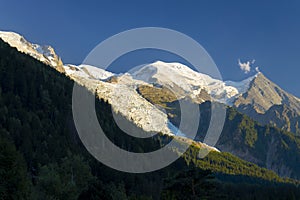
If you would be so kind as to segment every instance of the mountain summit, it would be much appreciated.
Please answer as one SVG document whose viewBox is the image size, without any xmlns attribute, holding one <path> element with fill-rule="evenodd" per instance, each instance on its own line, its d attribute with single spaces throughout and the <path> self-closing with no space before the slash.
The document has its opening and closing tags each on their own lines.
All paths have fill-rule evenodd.
<svg viewBox="0 0 300 200">
<path fill-rule="evenodd" d="M 300 128 L 299 124 L 300 114 L 300 99 L 287 92 L 282 89 L 277 85 L 264 76 L 262 73 L 258 73 L 258 74 L 251 82 L 248 90 L 242 95 L 235 100 L 234 105 L 241 112 L 249 116 L 263 124 L 271 124 L 285 130 L 300 134 Z"/>
<path fill-rule="evenodd" d="M 263 73 L 259 72 L 253 76 L 239 82 L 218 80 L 213 78 L 208 75 L 197 72 L 182 64 L 178 63 L 167 63 L 160 61 L 145 65 L 130 72 L 130 73 L 134 79 L 141 80 L 157 87 L 163 87 L 167 88 L 179 98 L 189 97 L 198 103 L 212 100 L 218 102 L 237 108 L 241 112 L 249 116 L 264 125 L 270 124 L 279 128 L 298 134 L 300 134 L 300 99 L 285 91 L 266 77 Z"/>
<path fill-rule="evenodd" d="M 0 31 L 0 38 L 1 38 L 11 46 L 17 48 L 18 51 L 25 53 L 46 64 L 49 65 L 54 68 L 60 72 L 64 72 L 63 64 L 62 61 L 58 55 L 57 55 L 52 47 L 47 45 L 42 46 L 37 44 L 33 44 L 29 42 L 22 36 L 14 32 Z"/>
<path fill-rule="evenodd" d="M 292 110 L 300 114 L 300 100 L 296 97 L 286 92 L 277 85 L 268 79 L 260 72 L 259 72 L 257 76 L 253 79 L 248 90 L 234 102 L 234 105 L 242 110 L 242 109 L 246 109 L 250 107 L 258 113 L 263 114 L 267 112 L 272 106 L 277 105 L 285 105 L 290 106 Z"/>
<path fill-rule="evenodd" d="M 151 84 L 160 85 L 168 88 L 178 95 L 183 96 L 189 96 L 195 99 L 200 93 L 204 91 L 210 95 L 213 101 L 214 100 L 228 105 L 232 105 L 233 101 L 239 96 L 248 90 L 249 85 L 250 81 L 254 78 L 254 76 L 240 82 L 226 81 L 215 79 L 205 74 L 197 72 L 193 70 L 187 66 L 180 63 L 167 63 L 160 61 L 158 61 L 151 64 L 148 64 L 138 69 L 131 72 L 133 78 L 144 81 Z"/>
</svg>

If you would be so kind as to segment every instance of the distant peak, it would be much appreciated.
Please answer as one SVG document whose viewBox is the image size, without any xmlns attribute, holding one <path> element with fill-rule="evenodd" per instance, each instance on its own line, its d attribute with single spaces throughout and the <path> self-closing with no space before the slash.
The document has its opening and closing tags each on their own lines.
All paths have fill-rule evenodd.
<svg viewBox="0 0 300 200">
<path fill-rule="evenodd" d="M 260 80 L 264 79 L 262 80 L 268 80 L 268 78 L 261 72 L 259 72 L 254 75 L 255 79 L 262 79 Z"/>
</svg>

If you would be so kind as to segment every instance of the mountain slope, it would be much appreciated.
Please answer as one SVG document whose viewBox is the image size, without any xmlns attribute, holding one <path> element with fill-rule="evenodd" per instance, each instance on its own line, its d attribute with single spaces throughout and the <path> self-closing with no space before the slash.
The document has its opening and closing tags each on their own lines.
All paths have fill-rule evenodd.
<svg viewBox="0 0 300 200">
<path fill-rule="evenodd" d="M 249 116 L 263 124 L 271 124 L 283 129 L 294 133 L 299 134 L 300 123 L 299 119 L 300 115 L 300 99 L 288 93 L 283 90 L 277 85 L 268 79 L 260 72 L 253 80 L 250 84 L 249 90 L 241 96 L 235 100 L 234 105 L 241 112 Z"/>
<path fill-rule="evenodd" d="M 18 51 L 26 53 L 36 59 L 48 64 L 58 71 L 62 72 L 74 80 L 81 85 L 85 86 L 89 90 L 97 95 L 98 97 L 107 101 L 111 104 L 114 111 L 121 114 L 126 117 L 126 119 L 134 123 L 138 127 L 149 133 L 160 133 L 170 135 L 184 136 L 168 119 L 165 113 L 164 113 L 155 106 L 150 103 L 138 94 L 136 90 L 135 91 L 136 84 L 148 84 L 144 82 L 132 79 L 128 74 L 120 75 L 118 83 L 105 82 L 105 80 L 115 75 L 113 73 L 88 65 L 68 65 L 62 66 L 61 63 L 57 64 L 52 60 L 59 57 L 56 54 L 54 55 L 48 53 L 47 48 L 42 47 L 39 45 L 29 43 L 21 35 L 11 32 L 0 32 L 0 37 L 4 38 L 12 47 L 16 47 Z M 199 144 L 197 144 L 207 149 L 215 151 L 216 149 L 205 144 Z M 122 121 L 119 121 L 118 125 L 122 125 Z M 191 140 L 187 138 L 181 138 L 184 140 Z M 127 129 L 126 125 L 123 125 L 123 128 Z"/>
<path fill-rule="evenodd" d="M 268 79 L 260 72 L 252 81 L 248 90 L 234 102 L 235 106 L 241 109 L 246 109 L 249 105 L 258 113 L 264 114 L 268 110 L 274 105 L 286 105 L 292 108 L 295 112 L 300 113 L 300 103 L 299 99 L 281 89 L 280 87 L 272 82 Z"/>
<path fill-rule="evenodd" d="M 277 127 L 286 131 L 292 132 L 298 135 L 300 134 L 300 99 L 286 92 L 267 78 L 260 72 L 253 76 L 240 82 L 226 81 L 222 81 L 211 78 L 207 75 L 196 72 L 186 66 L 179 63 L 166 63 L 159 61 L 144 66 L 131 72 L 133 78 L 147 82 L 155 87 L 160 87 L 167 91 L 165 93 L 168 97 L 164 99 L 174 99 L 174 96 L 178 98 L 189 98 L 198 103 L 202 103 L 206 101 L 216 101 L 231 106 L 235 107 L 241 112 L 264 125 L 272 125 Z M 151 91 L 156 92 L 155 88 L 148 87 L 147 90 L 140 90 L 143 97 L 153 102 L 158 102 L 155 95 L 151 95 Z M 165 102 L 161 102 L 163 105 Z"/>
<path fill-rule="evenodd" d="M 299 179 L 300 175 L 298 164 L 300 161 L 300 138 L 289 133 L 269 126 L 262 126 L 254 120 L 240 113 L 235 108 L 228 108 L 226 120 L 221 136 L 216 146 L 220 150 L 223 152 L 229 152 L 241 158 L 272 170 L 284 177 L 293 177 Z M 145 98 L 152 103 L 161 106 L 166 112 L 170 120 L 175 126 L 179 126 L 180 122 L 180 106 L 177 102 L 176 96 L 168 88 L 151 86 L 138 86 L 138 92 Z M 201 101 L 200 106 L 201 115 L 199 125 L 198 136 L 195 140 L 203 141 L 205 134 L 207 131 L 210 120 L 210 111 L 211 107 L 209 102 L 202 103 Z M 281 105 L 278 105 L 276 109 L 274 105 L 264 114 L 257 115 L 254 119 L 261 120 L 265 120 L 265 124 L 269 124 L 270 122 L 266 115 L 272 112 L 273 108 L 275 108 L 276 112 L 270 119 L 275 119 L 282 115 L 283 117 L 287 116 L 296 117 L 295 113 L 284 111 L 280 112 Z M 287 126 L 286 122 L 282 121 L 280 125 Z M 291 121 L 291 124 L 298 124 L 297 120 L 295 121 Z M 207 98 L 207 102 L 211 99 Z M 285 109 L 289 109 L 286 105 Z"/>
<path fill-rule="evenodd" d="M 23 180 L 18 178 L 20 172 L 23 178 L 27 178 L 30 183 L 26 183 L 27 190 L 19 193 L 21 199 L 82 199 L 86 196 L 97 199 L 110 199 L 112 194 L 117 194 L 127 198 L 145 197 L 150 198 L 159 198 L 164 189 L 164 181 L 167 177 L 173 184 L 181 179 L 169 177 L 170 175 L 193 168 L 194 172 L 189 175 L 190 181 L 197 180 L 193 178 L 196 174 L 210 174 L 214 176 L 208 180 L 212 181 L 219 174 L 228 174 L 227 180 L 242 182 L 253 183 L 251 191 L 256 191 L 263 186 L 265 188 L 280 191 L 297 191 L 297 187 L 289 184 L 278 185 L 277 182 L 295 182 L 280 178 L 273 172 L 241 160 L 227 153 L 211 153 L 204 159 L 196 158 L 200 149 L 197 145 L 193 145 L 183 157 L 167 168 L 159 171 L 145 174 L 131 174 L 119 172 L 108 168 L 96 161 L 83 147 L 74 128 L 71 111 L 71 100 L 73 81 L 42 63 L 28 56 L 18 52 L 0 40 L 0 140 L 9 140 L 10 145 L 15 146 L 18 152 L 18 156 L 22 156 L 27 164 L 21 167 L 27 169 L 27 173 L 21 171 L 9 174 L 10 179 L 3 179 L 3 173 L 0 173 L 1 179 L 0 192 L 5 191 L 8 199 L 15 194 L 11 183 L 15 180 Z M 99 122 L 104 127 L 108 137 L 119 146 L 138 153 L 142 149 L 148 149 L 160 147 L 162 141 L 173 139 L 166 136 L 159 140 L 153 139 L 145 141 L 133 140 L 120 130 L 114 122 L 109 103 L 99 100 L 96 104 Z M 14 159 L 14 151 L 8 154 L 0 150 L 0 158 L 5 160 Z M 214 185 L 219 184 L 231 188 L 232 186 L 221 179 L 210 183 Z M 221 189 L 221 195 L 233 200 L 234 195 Z M 0 169 L 7 169 L 6 162 L 0 162 Z M 252 192 L 243 192 L 242 197 L 251 196 Z M 205 189 L 209 193 L 214 194 L 214 187 Z M 201 170 L 202 166 L 205 169 L 212 169 L 214 173 Z M 187 163 L 196 163 L 195 167 L 189 167 Z M 269 193 L 262 196 L 267 197 L 273 194 Z M 10 167 L 18 169 L 17 164 Z M 248 186 L 244 186 L 239 189 L 243 190 Z M 240 174 L 237 178 L 232 174 Z M 245 176 L 252 176 L 250 180 Z M 293 192 L 296 197 L 300 196 Z M 262 183 L 262 179 L 267 181 Z M 169 190 L 168 194 L 172 195 Z"/>
<path fill-rule="evenodd" d="M 174 126 L 171 124 L 170 119 L 176 125 L 180 121 L 175 119 L 181 115 L 172 113 L 172 106 L 168 103 L 176 101 L 179 94 L 181 99 L 188 97 L 199 103 L 206 101 L 213 100 L 229 104 L 234 103 L 238 110 L 250 116 L 254 119 L 264 124 L 271 124 L 297 133 L 299 129 L 299 99 L 287 93 L 270 81 L 261 73 L 240 82 L 222 81 L 214 79 L 204 74 L 198 73 L 184 65 L 177 63 L 166 63 L 158 61 L 131 72 L 131 74 L 116 75 L 107 71 L 90 66 L 84 65 L 79 66 L 71 65 L 64 66 L 67 75 L 80 84 L 84 86 L 93 92 L 96 92 L 99 98 L 103 99 L 111 104 L 115 112 L 119 112 L 128 120 L 132 122 L 137 126 L 148 132 L 159 132 L 169 135 L 174 135 Z M 272 166 L 266 159 L 254 159 L 258 151 L 262 147 L 249 151 L 255 153 L 251 155 L 234 148 L 239 144 L 242 150 L 243 143 L 238 142 L 247 141 L 246 147 L 252 149 L 257 139 L 257 133 L 248 135 L 240 134 L 241 129 L 240 124 L 236 124 L 232 130 L 228 129 L 225 135 L 234 132 L 239 136 L 236 144 L 231 143 L 225 147 L 221 146 L 223 150 L 232 152 L 245 159 L 263 166 L 274 170 L 283 176 L 293 176 L 290 169 L 284 170 L 280 170 L 281 166 L 286 166 L 284 160 Z M 261 143 L 269 144 L 271 140 L 263 138 Z M 291 138 L 287 145 L 288 147 L 295 138 Z M 208 147 L 204 144 L 201 146 L 213 150 L 215 148 Z M 293 151 L 298 152 L 297 147 L 293 147 Z M 231 126 L 231 122 L 227 122 L 226 126 Z M 279 151 L 285 152 L 280 146 Z M 162 110 L 167 108 L 167 114 Z M 268 153 L 265 148 L 263 154 Z M 276 144 L 284 144 L 286 147 L 286 142 Z M 284 132 L 279 134 L 286 135 Z M 18 41 L 20 38 L 16 36 Z M 252 124 L 256 122 L 248 122 Z M 247 140 L 244 139 L 247 136 Z"/>
<path fill-rule="evenodd" d="M 198 95 L 201 99 L 206 100 L 217 99 L 216 91 L 222 91 L 227 84 L 243 93 L 235 96 L 238 99 L 234 101 L 236 107 L 239 101 L 239 109 L 241 112 L 242 102 L 252 102 L 250 105 L 256 108 L 263 108 L 267 111 L 263 114 L 252 115 L 248 112 L 242 111 L 258 121 L 283 127 L 288 125 L 286 122 L 286 116 L 281 117 L 282 123 L 273 123 L 270 119 L 274 120 L 279 119 L 281 113 L 278 107 L 275 106 L 268 107 L 277 103 L 293 101 L 297 99 L 291 95 L 287 94 L 260 73 L 255 76 L 238 83 L 229 81 L 223 82 L 213 79 L 208 76 L 196 73 L 186 66 L 175 63 L 170 64 L 161 62 L 156 62 L 137 71 L 132 76 L 128 74 L 116 76 L 101 69 L 91 67 L 94 71 L 89 71 L 83 66 L 76 67 L 80 70 L 69 74 L 72 78 L 94 92 L 97 91 L 98 96 L 104 99 L 110 103 L 115 111 L 121 113 L 138 126 L 146 131 L 160 132 L 170 135 L 174 133 L 168 124 L 168 116 L 151 104 L 159 105 L 163 108 L 169 109 L 166 103 L 176 100 L 173 89 L 184 96 L 194 92 L 196 84 L 203 88 Z M 282 176 L 289 177 L 299 178 L 299 173 L 294 164 L 298 162 L 298 153 L 294 154 L 296 161 L 292 159 L 288 152 L 297 152 L 300 150 L 293 143 L 296 139 L 294 138 L 282 139 L 285 135 L 272 129 L 274 133 L 269 137 L 262 134 L 251 135 L 250 133 L 240 134 L 243 128 L 240 127 L 244 120 L 232 127 L 232 123 L 229 119 L 225 124 L 225 128 L 229 126 L 230 128 L 223 132 L 217 147 L 224 151 L 230 152 L 244 159 L 255 163 L 259 165 L 275 171 Z M 160 94 L 162 100 L 155 101 L 159 95 L 160 91 L 156 84 L 162 85 L 163 94 Z M 222 142 L 229 134 L 231 138 L 238 138 L 233 142 Z M 277 114 L 270 116 L 274 107 Z M 203 91 L 210 90 L 210 94 L 204 95 Z M 108 80 L 108 82 L 102 81 L 113 77 L 114 81 Z M 171 74 L 175 75 L 169 79 L 165 78 Z M 215 95 L 212 97 L 203 98 L 208 95 Z M 291 124 L 298 124 L 297 119 Z M 292 149 L 287 151 L 285 145 Z M 155 84 L 154 85 L 145 83 L 144 81 Z M 297 106 L 295 102 L 289 105 Z M 292 118 L 298 115 L 293 113 Z M 144 100 L 145 97 L 150 103 Z M 149 75 L 149 71 L 154 70 Z M 291 108 L 286 106 L 286 110 Z M 167 115 L 171 112 L 167 110 Z M 269 113 L 270 118 L 266 117 Z M 262 149 L 262 145 L 267 145 L 263 148 Z M 261 129 L 257 127 L 252 129 Z M 257 146 L 256 140 L 259 141 Z M 284 155 L 281 159 L 280 155 Z M 141 94 L 143 98 L 138 95 Z M 234 133 L 237 135 L 230 135 Z"/>
<path fill-rule="evenodd" d="M 227 111 L 225 123 L 221 134 L 216 146 L 221 152 L 229 152 L 243 159 L 274 171 L 284 177 L 292 177 L 300 180 L 300 170 L 298 166 L 300 162 L 300 137 L 293 134 L 268 125 L 264 126 L 260 124 L 244 114 L 242 114 L 235 108 L 227 107 Z M 211 102 L 206 102 L 199 105 L 200 113 L 200 117 L 198 133 L 196 139 L 198 141 L 203 141 L 207 132 L 210 123 L 211 115 Z M 166 110 L 171 122 L 177 127 L 180 123 L 180 105 L 175 101 L 173 102 L 167 102 L 166 107 L 170 108 Z"/>
<path fill-rule="evenodd" d="M 300 180 L 300 171 L 298 166 L 300 162 L 300 138 L 288 132 L 269 126 L 263 126 L 252 120 L 246 116 L 240 114 L 232 108 L 228 110 L 227 119 L 221 136 L 216 146 L 223 151 L 230 152 L 241 158 L 267 168 L 274 171 L 283 177 L 292 177 Z"/>
<path fill-rule="evenodd" d="M 159 61 L 145 66 L 130 72 L 134 79 L 143 81 L 148 83 L 161 85 L 168 89 L 179 98 L 190 97 L 194 102 L 201 103 L 211 100 L 223 103 L 227 105 L 236 107 L 241 112 L 249 116 L 265 125 L 270 124 L 287 131 L 300 135 L 300 99 L 286 92 L 267 78 L 261 73 L 258 74 L 240 82 L 226 81 L 217 80 L 212 78 L 207 75 L 196 72 L 186 66 L 179 63 L 166 63 Z M 39 60 L 61 72 L 67 73 L 70 76 L 84 77 L 93 80 L 105 80 L 114 76 L 120 76 L 92 66 L 84 65 L 79 66 L 71 65 L 67 65 L 63 66 L 61 59 L 56 54 L 53 48 L 49 46 L 41 46 L 37 44 L 33 44 L 25 40 L 24 37 L 16 33 L 10 32 L 0 31 L 0 38 L 9 43 L 12 47 L 16 47 L 21 52 L 23 52 Z M 136 85 L 146 85 L 137 82 Z"/>
</svg>

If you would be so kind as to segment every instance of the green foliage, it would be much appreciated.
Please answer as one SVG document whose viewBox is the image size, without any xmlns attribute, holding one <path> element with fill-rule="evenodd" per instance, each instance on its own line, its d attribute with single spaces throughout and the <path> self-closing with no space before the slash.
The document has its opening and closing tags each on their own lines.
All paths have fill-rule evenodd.
<svg viewBox="0 0 300 200">
<path fill-rule="evenodd" d="M 74 155 L 69 155 L 68 157 L 64 158 L 60 164 L 50 164 L 40 167 L 38 176 L 37 185 L 36 189 L 37 199 L 77 199 L 82 192 L 88 189 L 89 184 L 93 179 L 89 165 L 85 162 L 81 156 Z"/>
<path fill-rule="evenodd" d="M 266 182 L 262 180 L 258 182 L 251 177 L 237 176 L 230 176 L 221 174 L 217 174 L 214 178 L 208 171 L 201 171 L 194 167 L 192 167 L 186 170 L 176 172 L 173 176 L 164 180 L 164 187 L 161 195 L 161 199 L 168 200 L 185 200 L 208 199 L 223 199 L 227 200 L 240 199 L 246 200 L 261 199 L 300 199 L 300 190 L 296 187 L 291 187 L 291 185 L 285 185 L 274 183 Z"/>
<path fill-rule="evenodd" d="M 176 175 L 170 178 L 165 180 L 165 186 L 162 193 L 162 199 L 199 199 L 201 196 L 201 199 L 207 199 L 213 196 L 216 191 L 216 184 L 214 178 L 209 171 L 201 171 L 194 168 L 194 169 L 185 170 L 181 172 L 176 173 Z"/>
<path fill-rule="evenodd" d="M 0 139 L 0 199 L 29 199 L 30 192 L 31 186 L 29 179 L 27 175 L 27 170 L 25 162 L 22 156 L 16 149 L 13 143 L 6 139 L 2 136 Z"/>
<path fill-rule="evenodd" d="M 249 118 L 248 116 L 241 114 L 234 108 L 227 108 L 227 115 L 221 135 L 216 146 L 218 148 L 222 151 L 229 151 L 243 159 L 248 160 L 257 164 L 261 167 L 268 167 L 278 173 L 282 176 L 286 176 L 297 179 L 300 179 L 300 170 L 299 166 L 300 160 L 300 137 L 293 134 L 268 125 L 269 126 L 263 126 Z M 197 139 L 202 142 L 207 131 L 210 118 L 211 105 L 210 102 L 206 102 L 200 105 L 201 114 Z M 289 175 L 280 170 L 282 168 L 286 168 L 290 171 Z"/>
<path fill-rule="evenodd" d="M 283 165 L 293 172 L 289 176 L 293 178 L 299 179 L 300 175 L 300 169 L 298 166 L 300 162 L 300 138 L 293 134 L 279 129 L 274 127 L 268 126 L 262 126 L 248 117 L 239 113 L 236 117 L 231 120 L 227 120 L 220 139 L 218 145 L 227 147 L 231 146 L 233 151 L 237 151 L 241 152 L 246 155 L 251 156 L 257 159 L 257 164 L 263 167 L 267 167 L 267 163 L 271 160 L 273 168 L 276 172 L 280 173 L 280 169 Z M 228 116 L 232 112 L 236 112 L 231 107 L 228 111 Z M 271 154 L 271 152 L 276 152 L 275 154 Z"/>
<path fill-rule="evenodd" d="M 197 147 L 191 146 L 187 152 L 183 156 L 187 163 L 192 163 L 192 165 L 205 170 L 209 170 L 213 172 L 220 173 L 235 175 L 244 175 L 254 177 L 261 178 L 265 180 L 280 182 L 289 182 L 293 183 L 293 180 L 285 179 L 281 178 L 274 172 L 258 166 L 254 164 L 240 159 L 232 155 L 233 154 L 226 153 L 210 152 L 209 155 L 204 158 L 197 158 L 197 154 L 199 153 L 199 149 Z"/>
<path fill-rule="evenodd" d="M 249 118 L 244 116 L 239 126 L 239 130 L 244 136 L 244 138 L 245 144 L 251 147 L 254 147 L 258 137 L 257 134 L 258 134 L 256 129 L 255 128 L 255 123 L 254 121 L 249 119 Z"/>
</svg>

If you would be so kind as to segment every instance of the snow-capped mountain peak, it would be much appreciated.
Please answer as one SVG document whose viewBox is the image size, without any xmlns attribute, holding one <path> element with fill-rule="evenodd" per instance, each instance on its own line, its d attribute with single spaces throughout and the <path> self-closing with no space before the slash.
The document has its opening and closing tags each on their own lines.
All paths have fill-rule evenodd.
<svg viewBox="0 0 300 200">
<path fill-rule="evenodd" d="M 38 44 L 34 44 L 27 41 L 24 37 L 19 34 L 12 32 L 4 31 L 0 31 L 0 38 L 11 46 L 17 48 L 18 51 L 25 53 L 46 64 L 49 65 L 54 68 L 61 72 L 64 72 L 63 65 L 63 64 L 60 58 L 56 54 L 54 50 L 51 46 L 46 45 L 42 46 Z"/>
<path fill-rule="evenodd" d="M 190 95 L 192 98 L 200 94 L 201 90 L 205 90 L 216 101 L 230 105 L 232 105 L 234 100 L 240 95 L 247 91 L 248 88 L 251 81 L 255 76 L 249 78 L 243 81 L 239 82 L 228 81 L 224 81 L 212 78 L 208 75 L 194 71 L 189 67 L 180 63 L 169 63 L 158 61 L 151 64 L 144 65 L 140 68 L 130 73 L 135 79 L 142 80 L 148 83 L 157 84 L 167 87 L 174 92 L 183 96 Z"/>
<path fill-rule="evenodd" d="M 229 105 L 232 105 L 236 98 L 245 92 L 246 92 L 253 77 L 251 77 L 241 82 L 224 81 L 215 79 L 205 74 L 200 73 L 193 70 L 189 67 L 183 64 L 174 62 L 168 63 L 161 61 L 156 61 L 156 62 L 149 64 L 130 72 L 132 79 L 126 78 L 127 82 L 130 80 L 130 84 L 141 84 L 137 81 L 142 81 L 147 83 L 166 86 L 178 95 L 183 97 L 188 96 L 194 98 L 198 98 L 201 92 L 205 91 L 210 95 L 212 99 Z M 81 65 L 77 66 L 73 65 L 67 65 L 63 66 L 61 59 L 57 56 L 54 50 L 51 46 L 43 46 L 36 44 L 29 43 L 23 36 L 13 32 L 0 31 L 0 36 L 5 42 L 9 43 L 12 47 L 16 47 L 20 51 L 25 53 L 49 65 L 61 72 L 63 72 L 70 76 L 74 76 L 87 78 L 95 80 L 104 80 L 116 75 L 116 74 L 88 65 Z M 120 84 L 125 82 L 121 81 Z"/>
</svg>

